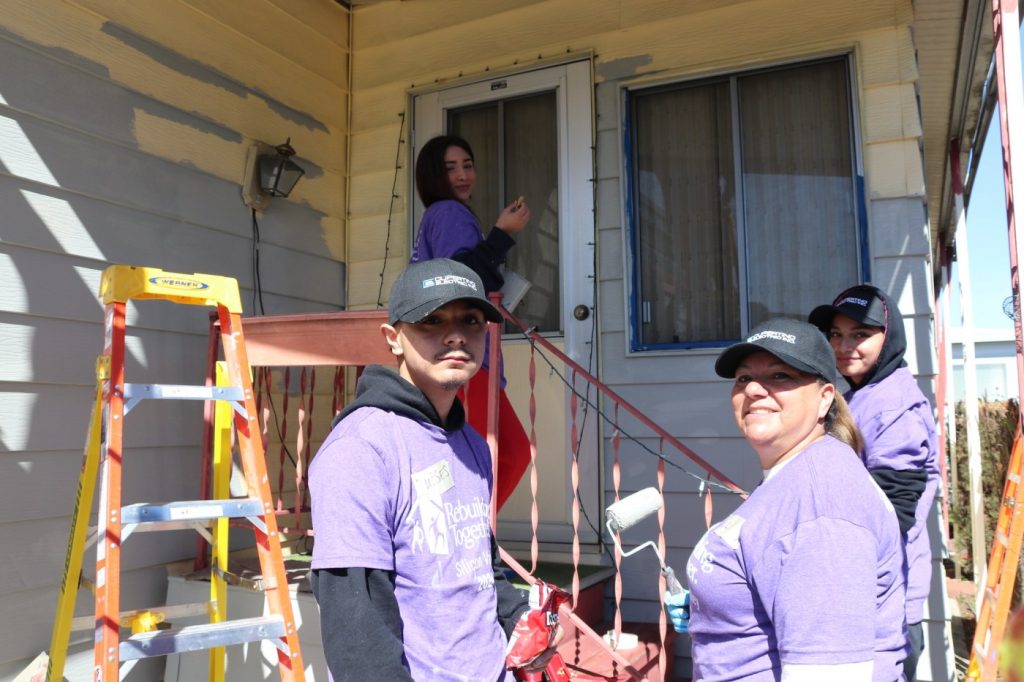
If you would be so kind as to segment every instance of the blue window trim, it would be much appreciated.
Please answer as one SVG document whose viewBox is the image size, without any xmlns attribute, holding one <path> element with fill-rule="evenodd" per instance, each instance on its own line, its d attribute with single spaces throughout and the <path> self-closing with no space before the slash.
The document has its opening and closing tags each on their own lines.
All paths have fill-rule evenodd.
<svg viewBox="0 0 1024 682">
<path fill-rule="evenodd" d="M 624 107 L 623 134 L 622 138 L 625 186 L 625 204 L 628 253 L 627 264 L 629 274 L 627 278 L 629 289 L 627 300 L 629 320 L 628 329 L 629 352 L 689 350 L 719 348 L 736 343 L 739 339 L 663 344 L 648 344 L 640 342 L 641 308 L 641 286 L 638 262 L 639 246 L 637 218 L 634 208 L 635 188 L 635 161 L 633 153 L 633 137 L 635 133 L 632 112 L 634 94 L 629 88 L 623 88 Z M 860 247 L 860 282 L 871 282 L 871 270 L 865 182 L 863 172 L 855 172 L 855 195 L 857 234 Z M 855 81 L 851 74 L 847 82 L 850 89 L 850 107 L 854 107 Z M 858 138 L 855 130 L 851 129 L 851 142 L 855 144 Z M 851 127 L 856 125 L 856 120 L 851 113 Z M 860 156 L 860 149 L 854 149 L 855 158 Z M 847 54 L 846 59 L 850 60 L 851 56 Z"/>
<path fill-rule="evenodd" d="M 624 90 L 624 112 L 623 143 L 624 175 L 626 188 L 625 197 L 625 206 L 627 237 L 629 256 L 627 260 L 629 276 L 628 314 L 629 346 L 631 350 L 647 350 L 639 342 L 640 336 L 638 327 L 640 316 L 639 298 L 640 294 L 639 277 L 637 263 L 638 243 L 634 209 L 633 146 L 632 95 L 628 90 Z"/>
<path fill-rule="evenodd" d="M 864 176 L 860 173 L 856 174 L 855 196 L 857 209 L 858 239 L 860 244 L 861 260 L 861 265 L 860 281 L 865 282 L 871 282 L 871 268 L 869 248 L 867 207 Z"/>
</svg>

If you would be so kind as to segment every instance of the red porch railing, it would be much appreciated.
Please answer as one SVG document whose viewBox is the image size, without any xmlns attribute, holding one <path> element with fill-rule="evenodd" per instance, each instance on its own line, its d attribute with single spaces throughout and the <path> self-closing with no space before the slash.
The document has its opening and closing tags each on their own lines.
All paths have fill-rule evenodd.
<svg viewBox="0 0 1024 682">
<path fill-rule="evenodd" d="M 351 367 L 356 373 L 369 364 L 394 365 L 394 359 L 378 330 L 388 317 L 383 311 L 257 317 L 242 320 L 248 356 L 256 374 L 255 387 L 265 441 L 277 437 L 277 512 L 292 519 L 282 523 L 281 532 L 293 537 L 312 536 L 305 516 L 308 512 L 305 473 L 319 439 L 313 421 L 324 429 L 344 405 L 346 370 Z M 581 400 L 600 415 L 611 428 L 610 443 L 613 451 L 612 480 L 615 501 L 619 500 L 621 480 L 621 442 L 624 437 L 636 441 L 658 460 L 655 486 L 663 492 L 666 464 L 679 468 L 701 482 L 700 492 L 704 497 L 706 521 L 711 525 L 711 486 L 742 495 L 743 491 L 735 483 L 541 336 L 506 311 L 505 316 L 530 341 L 530 362 L 527 380 L 530 386 L 529 429 L 531 460 L 529 474 L 531 497 L 530 570 L 502 549 L 503 560 L 527 583 L 535 582 L 539 551 L 537 536 L 540 513 L 537 497 L 536 362 L 538 355 L 563 379 L 570 393 L 572 516 L 573 605 L 580 594 L 580 512 L 578 455 L 579 439 L 578 411 Z M 615 680 L 621 675 L 631 679 L 645 679 L 645 671 L 655 669 L 653 664 L 640 671 L 621 651 L 617 651 L 569 608 L 564 608 L 563 619 L 576 633 L 604 650 Z M 658 450 L 651 449 L 620 428 L 620 413 L 630 414 L 657 436 Z M 621 613 L 622 579 L 619 571 L 621 556 L 615 551 L 613 643 L 619 641 L 623 626 Z M 326 396 L 315 402 L 317 369 L 331 372 L 329 416 L 317 416 L 314 406 L 327 404 Z M 663 608 L 659 616 L 660 645 L 656 669 L 664 672 L 668 666 L 666 646 L 667 622 Z M 702 476 L 691 472 L 665 453 L 666 447 L 674 449 L 701 469 Z M 497 442 L 496 411 L 489 408 L 490 427 L 487 436 L 493 451 Z M 658 512 L 658 548 L 665 556 L 664 507 Z M 203 495 L 208 495 L 209 448 L 204 438 Z M 603 398 L 612 414 L 607 414 L 589 398 L 591 385 Z M 498 373 L 493 371 L 489 407 L 497 405 Z M 297 424 L 293 436 L 288 422 L 292 400 L 297 400 Z M 500 350 L 500 333 L 491 333 L 492 357 Z M 197 569 L 205 562 L 205 545 L 199 546 Z M 578 644 L 576 660 L 562 654 L 570 667 L 580 663 Z M 217 356 L 215 340 L 211 341 L 210 359 Z M 664 591 L 663 578 L 659 575 L 659 595 Z M 556 368 L 556 361 L 563 364 L 565 375 Z M 576 670 L 586 680 L 583 667 Z"/>
</svg>

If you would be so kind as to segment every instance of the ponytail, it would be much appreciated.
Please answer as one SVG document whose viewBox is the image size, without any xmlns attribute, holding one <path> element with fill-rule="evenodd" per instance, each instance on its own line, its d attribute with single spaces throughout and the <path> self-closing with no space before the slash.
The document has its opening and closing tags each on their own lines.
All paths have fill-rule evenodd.
<svg viewBox="0 0 1024 682">
<path fill-rule="evenodd" d="M 863 437 L 853 418 L 848 406 L 842 395 L 837 390 L 832 404 L 825 417 L 824 427 L 827 433 L 851 447 L 859 456 L 863 452 L 864 444 Z M 823 383 L 823 380 L 818 380 Z"/>
</svg>

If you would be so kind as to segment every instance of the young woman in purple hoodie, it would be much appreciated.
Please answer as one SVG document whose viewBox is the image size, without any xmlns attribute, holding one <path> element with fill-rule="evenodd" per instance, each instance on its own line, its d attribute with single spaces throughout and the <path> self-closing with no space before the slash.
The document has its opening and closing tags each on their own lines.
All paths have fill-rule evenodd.
<svg viewBox="0 0 1024 682">
<path fill-rule="evenodd" d="M 499 290 L 505 282 L 500 268 L 515 241 L 513 236 L 524 230 L 531 216 L 529 206 L 520 198 L 504 208 L 485 238 L 478 219 L 468 205 L 476 184 L 476 172 L 472 150 L 467 140 L 451 135 L 443 135 L 427 141 L 418 154 L 415 171 L 417 192 L 425 208 L 414 244 L 410 263 L 439 258 L 449 258 L 467 265 L 479 275 L 488 293 Z M 504 377 L 502 377 L 499 408 L 498 477 L 495 499 L 499 510 L 515 489 L 527 467 L 530 457 L 529 440 L 504 391 Z M 487 419 L 487 389 L 490 364 L 486 349 L 482 368 L 470 382 L 465 395 L 469 423 L 478 433 L 486 435 Z"/>
<path fill-rule="evenodd" d="M 906 608 L 910 649 L 903 668 L 908 682 L 915 682 L 917 663 L 923 649 L 923 608 L 931 587 L 932 559 L 927 524 L 935 499 L 940 477 L 935 423 L 931 404 L 921 391 L 904 358 L 906 343 L 903 319 L 895 302 L 883 291 L 871 285 L 858 285 L 843 291 L 831 304 L 816 307 L 807 319 L 827 335 L 835 353 L 838 369 L 851 386 L 845 397 L 865 441 L 862 458 L 869 472 L 890 499 L 896 511 L 905 548 Z"/>
</svg>

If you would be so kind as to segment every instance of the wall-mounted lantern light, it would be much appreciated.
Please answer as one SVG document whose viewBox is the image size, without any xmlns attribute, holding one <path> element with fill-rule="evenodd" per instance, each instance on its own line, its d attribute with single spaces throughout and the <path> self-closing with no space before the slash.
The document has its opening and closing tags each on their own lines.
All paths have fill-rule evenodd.
<svg viewBox="0 0 1024 682">
<path fill-rule="evenodd" d="M 254 144 L 249 148 L 242 190 L 244 204 L 253 209 L 263 209 L 268 205 L 271 197 L 287 197 L 305 172 L 303 168 L 290 159 L 295 153 L 288 138 L 285 143 L 272 148 L 262 144 Z"/>
</svg>

